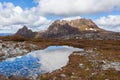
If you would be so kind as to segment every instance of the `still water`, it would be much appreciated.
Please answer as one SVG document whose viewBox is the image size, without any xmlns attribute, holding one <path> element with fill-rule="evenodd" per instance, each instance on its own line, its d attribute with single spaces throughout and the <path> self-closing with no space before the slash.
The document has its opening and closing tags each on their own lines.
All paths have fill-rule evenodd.
<svg viewBox="0 0 120 80">
<path fill-rule="evenodd" d="M 41 50 L 33 51 L 23 56 L 13 57 L 15 58 L 9 58 L 1 62 L 0 63 L 0 74 L 2 74 L 8 76 L 12 75 L 19 76 L 26 76 L 24 77 L 36 76 L 36 75 L 48 72 L 51 72 L 57 69 L 59 69 L 64 66 L 66 66 L 69 60 L 69 58 L 68 58 L 70 54 L 74 51 L 80 51 L 83 49 L 76 48 L 65 46 L 51 46 L 43 50 Z"/>
</svg>

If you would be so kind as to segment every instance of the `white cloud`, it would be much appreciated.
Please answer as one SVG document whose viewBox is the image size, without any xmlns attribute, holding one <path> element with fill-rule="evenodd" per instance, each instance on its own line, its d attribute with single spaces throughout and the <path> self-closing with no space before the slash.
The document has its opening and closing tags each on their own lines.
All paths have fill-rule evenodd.
<svg viewBox="0 0 120 80">
<path fill-rule="evenodd" d="M 95 20 L 96 24 L 100 27 L 107 30 L 113 31 L 120 32 L 120 15 L 110 15 L 106 17 L 102 17 L 99 19 Z"/>
<path fill-rule="evenodd" d="M 75 17 L 66 17 L 61 20 L 65 20 L 70 21 L 72 20 L 79 19 L 82 17 L 78 16 L 73 16 Z"/>
<path fill-rule="evenodd" d="M 35 31 L 38 31 L 38 28 L 43 30 L 46 29 L 47 29 L 48 25 L 52 22 L 49 20 L 45 17 L 38 14 L 37 14 L 36 10 L 37 12 L 36 8 L 37 9 L 36 7 L 30 8 L 32 9 L 27 9 L 23 10 L 20 6 L 15 6 L 11 3 L 0 3 L 0 33 L 12 33 L 10 32 L 14 33 L 20 28 L 24 26 L 22 25 L 27 25 L 27 26 Z"/>
<path fill-rule="evenodd" d="M 23 25 L 9 25 L 7 26 L 1 26 L 0 29 L 0 33 L 13 33 L 17 31 L 19 29 L 23 27 Z"/>
<path fill-rule="evenodd" d="M 120 0 L 37 0 L 39 4 L 39 6 L 38 6 L 40 10 L 43 14 L 50 15 L 48 14 L 55 15 L 69 16 L 78 15 L 89 14 L 93 14 L 103 12 L 113 11 L 111 10 L 116 9 L 120 9 L 120 4 L 119 6 Z"/>
</svg>

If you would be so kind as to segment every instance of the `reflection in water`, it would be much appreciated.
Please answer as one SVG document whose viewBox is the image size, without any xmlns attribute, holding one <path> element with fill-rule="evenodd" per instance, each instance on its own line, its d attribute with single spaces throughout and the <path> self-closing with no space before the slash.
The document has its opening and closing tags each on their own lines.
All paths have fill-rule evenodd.
<svg viewBox="0 0 120 80">
<path fill-rule="evenodd" d="M 71 47 L 63 46 L 51 46 L 49 47 L 44 50 L 40 50 L 34 51 L 30 53 L 29 53 L 26 55 L 20 57 L 10 58 L 5 60 L 1 62 L 0 63 L 0 74 L 4 74 L 4 75 L 8 76 L 12 75 L 25 76 L 27 77 L 32 76 L 43 73 L 48 72 L 52 72 L 54 70 L 59 69 L 67 64 L 68 60 L 69 60 L 68 57 L 73 51 L 80 51 L 81 49 Z"/>
<path fill-rule="evenodd" d="M 30 56 L 24 56 L 20 58 L 16 58 L 12 60 L 13 59 L 9 59 L 4 61 L 0 63 L 0 74 L 4 74 L 8 76 L 13 75 L 29 76 L 31 75 L 38 74 L 38 72 L 40 65 L 38 62 L 39 60 L 37 58 L 33 58 L 35 57 L 28 55 Z"/>
</svg>

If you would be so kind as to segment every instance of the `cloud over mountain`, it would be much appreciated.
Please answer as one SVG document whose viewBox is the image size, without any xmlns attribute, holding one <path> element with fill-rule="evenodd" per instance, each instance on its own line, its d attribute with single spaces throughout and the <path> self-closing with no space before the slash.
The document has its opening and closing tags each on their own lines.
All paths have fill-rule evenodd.
<svg viewBox="0 0 120 80">
<path fill-rule="evenodd" d="M 100 26 L 99 27 L 103 28 L 107 30 L 113 31 L 120 32 L 120 15 L 110 15 L 106 17 L 102 17 L 99 19 L 95 20 L 96 24 Z"/>
<path fill-rule="evenodd" d="M 40 11 L 44 14 L 49 15 L 55 15 L 68 16 L 88 14 L 93 14 L 98 13 L 111 11 L 116 9 L 120 9 L 120 4 L 119 6 L 120 0 L 37 0 L 39 4 Z"/>
</svg>

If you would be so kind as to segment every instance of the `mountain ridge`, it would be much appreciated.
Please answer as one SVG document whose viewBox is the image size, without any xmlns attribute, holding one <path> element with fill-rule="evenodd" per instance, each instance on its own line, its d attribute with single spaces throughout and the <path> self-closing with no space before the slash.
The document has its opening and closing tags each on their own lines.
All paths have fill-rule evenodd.
<svg viewBox="0 0 120 80">
<path fill-rule="evenodd" d="M 110 39 L 116 40 L 120 40 L 120 33 L 116 32 L 108 31 L 100 28 L 90 19 L 80 18 L 82 19 L 70 20 L 72 21 L 61 20 L 63 21 L 58 20 L 54 21 L 49 27 L 46 31 L 42 32 L 36 32 L 36 33 L 31 30 L 26 29 L 26 27 L 23 27 L 22 30 L 20 28 L 16 34 L 22 36 L 31 38 L 35 37 L 36 38 L 54 39 L 69 39 L 73 38 L 78 39 L 89 39 L 93 40 L 91 39 L 102 40 L 107 40 L 105 39 L 110 40 L 108 39 L 112 40 Z M 23 33 L 22 31 L 23 29 Z M 27 36 L 28 35 L 30 36 Z"/>
</svg>

